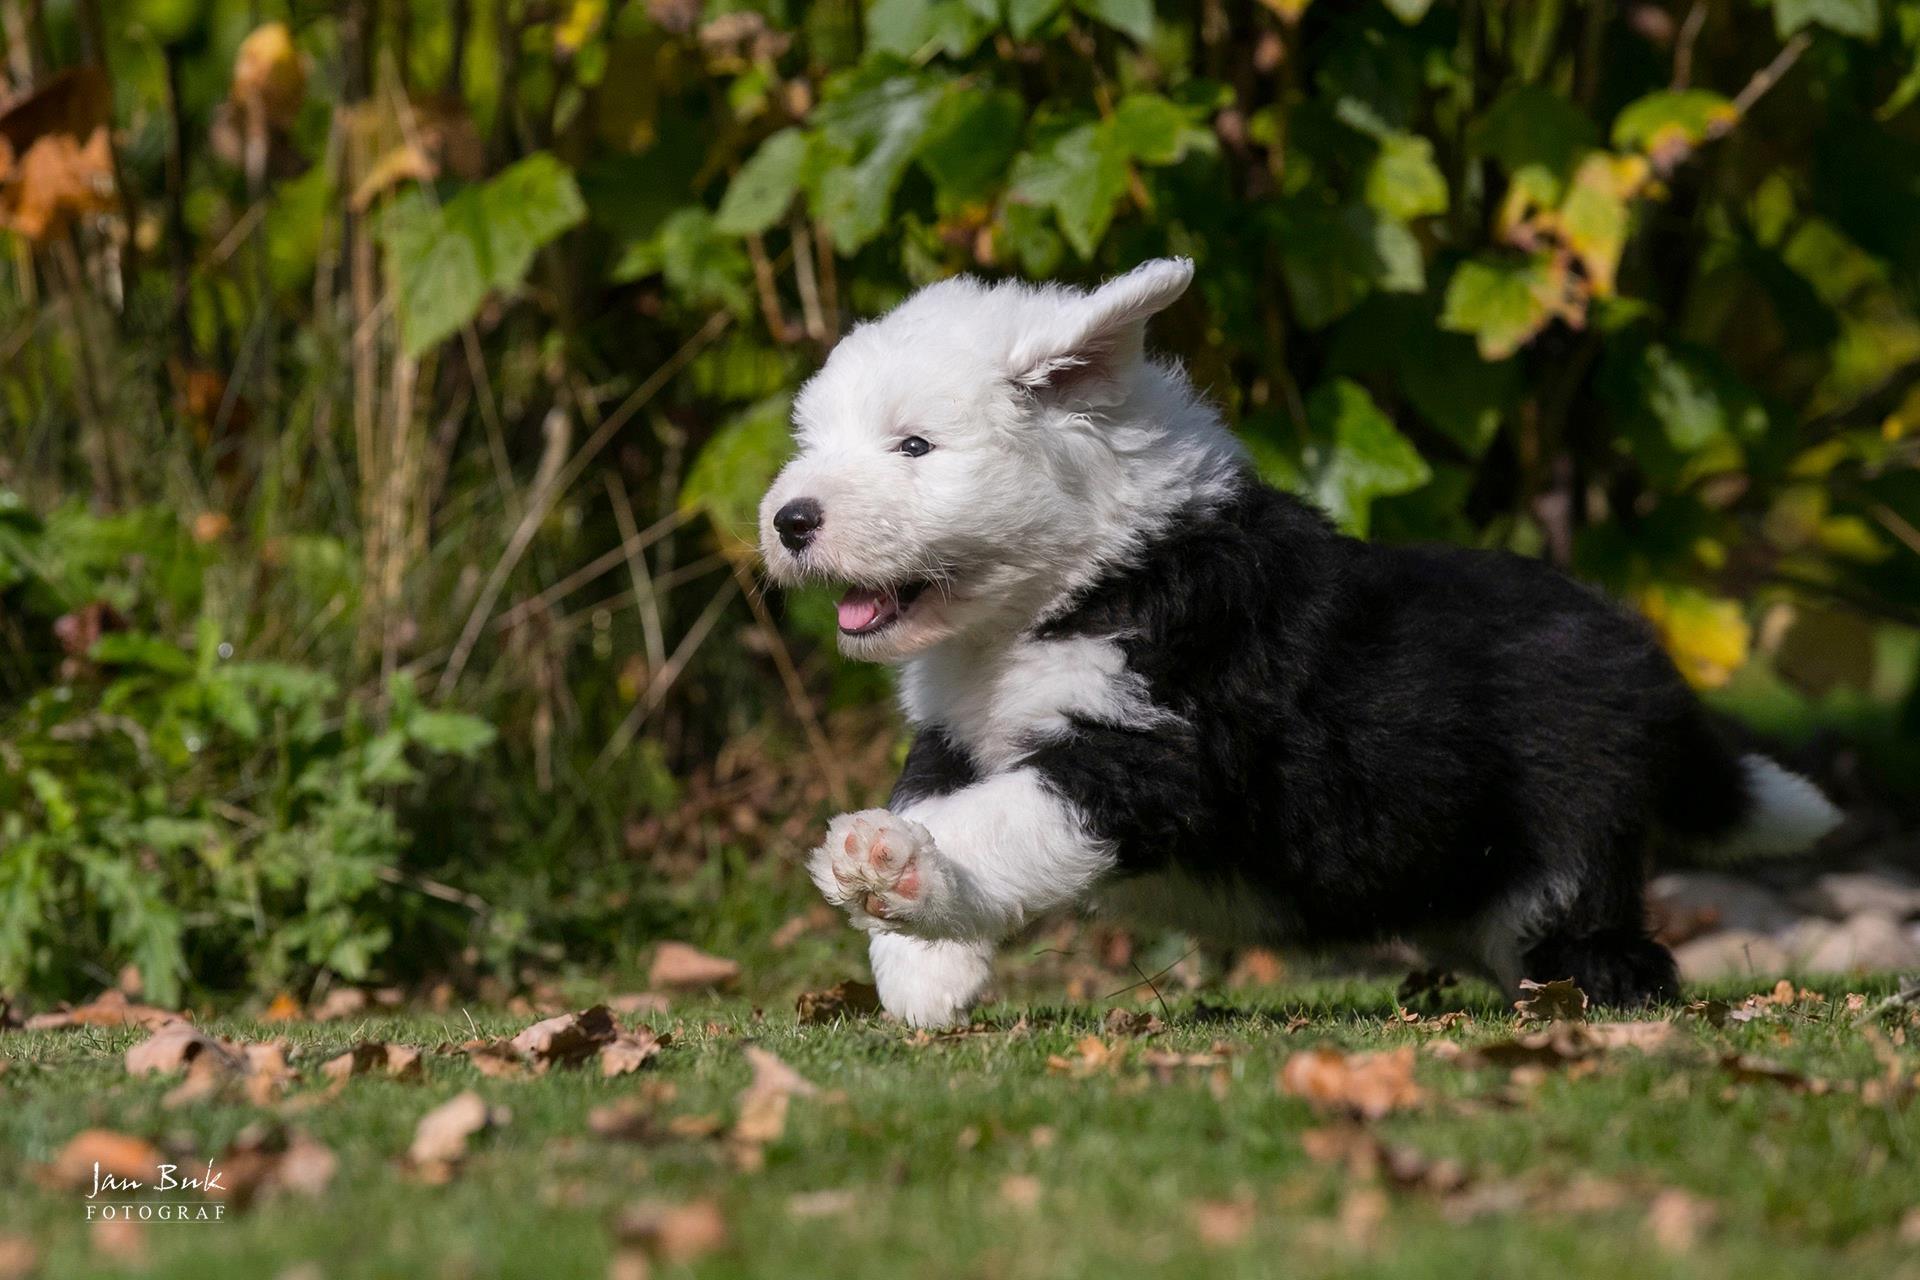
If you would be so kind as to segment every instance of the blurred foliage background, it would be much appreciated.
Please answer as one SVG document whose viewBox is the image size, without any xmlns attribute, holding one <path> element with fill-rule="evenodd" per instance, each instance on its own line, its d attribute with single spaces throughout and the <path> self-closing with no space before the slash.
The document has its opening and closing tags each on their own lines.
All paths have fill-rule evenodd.
<svg viewBox="0 0 1920 1280">
<path fill-rule="evenodd" d="M 787 397 L 854 321 L 953 271 L 1089 280 L 1157 254 L 1192 255 L 1199 280 L 1154 335 L 1230 413 L 1263 471 L 1375 539 L 1447 539 L 1547 557 L 1637 603 L 1694 682 L 1761 730 L 1792 739 L 1840 797 L 1901 829 L 1920 729 L 1920 3 L 1915 0 L 795 0 L 344 0 L 0 0 L 6 96 L 0 135 L 0 990 L 73 995 L 135 962 L 153 994 L 498 973 L 617 954 L 669 928 L 719 943 L 772 930 L 792 860 L 830 807 L 881 795 L 899 748 L 882 675 L 837 662 L 826 601 L 763 594 L 751 558 L 753 503 L 784 452 Z"/>
</svg>

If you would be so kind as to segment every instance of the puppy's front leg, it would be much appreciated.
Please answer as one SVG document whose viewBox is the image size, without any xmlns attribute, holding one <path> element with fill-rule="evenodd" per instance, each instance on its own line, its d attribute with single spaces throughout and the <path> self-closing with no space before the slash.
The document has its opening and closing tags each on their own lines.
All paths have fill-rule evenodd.
<svg viewBox="0 0 1920 1280">
<path fill-rule="evenodd" d="M 876 982 L 887 1009 L 917 1025 L 943 1025 L 959 1016 L 984 987 L 993 946 L 1038 913 L 1081 902 L 1114 865 L 1112 846 L 1091 833 L 1079 815 L 1030 768 L 1001 774 L 944 795 L 911 800 L 896 810 L 868 810 L 837 817 L 810 862 L 810 874 L 828 901 L 846 910 L 855 924 L 875 934 L 872 952 Z"/>
<path fill-rule="evenodd" d="M 1115 865 L 1111 844 L 1094 836 L 1074 809 L 1046 786 L 1037 770 L 1023 767 L 940 796 L 915 799 L 895 810 L 875 809 L 839 816 L 829 825 L 827 839 L 812 855 L 809 873 L 828 901 L 847 910 L 855 924 L 871 931 L 898 931 L 925 938 L 1000 940 L 1040 912 L 1080 902 Z"/>
</svg>

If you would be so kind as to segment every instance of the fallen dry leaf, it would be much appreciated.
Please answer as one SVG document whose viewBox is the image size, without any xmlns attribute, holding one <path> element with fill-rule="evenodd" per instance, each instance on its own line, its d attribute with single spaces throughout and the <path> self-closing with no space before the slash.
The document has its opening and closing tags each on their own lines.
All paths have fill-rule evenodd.
<svg viewBox="0 0 1920 1280">
<path fill-rule="evenodd" d="M 1572 978 L 1540 983 L 1527 979 L 1520 980 L 1519 986 L 1524 995 L 1513 1003 L 1516 1011 L 1523 1019 L 1538 1021 L 1580 1021 L 1585 1019 L 1589 1005 L 1588 997 L 1575 983 Z"/>
<path fill-rule="evenodd" d="M 139 1026 L 151 1029 L 182 1019 L 180 1013 L 132 1002 L 122 991 L 110 989 L 88 1004 L 66 1010 L 31 1016 L 23 1023 L 28 1030 L 64 1029 L 78 1026 L 101 1027 Z"/>
<path fill-rule="evenodd" d="M 372 1074 L 382 1074 L 398 1080 L 419 1080 L 423 1078 L 422 1054 L 419 1048 L 376 1041 L 361 1041 L 354 1044 L 345 1052 L 325 1062 L 321 1068 L 322 1075 L 340 1085 L 351 1077 Z"/>
<path fill-rule="evenodd" d="M 809 932 L 823 932 L 834 928 L 840 923 L 840 916 L 824 903 L 816 902 L 806 911 L 791 917 L 780 925 L 769 937 L 769 945 L 776 950 L 783 950 L 791 946 Z"/>
<path fill-rule="evenodd" d="M 1199 1201 L 1192 1205 L 1190 1211 L 1195 1234 L 1203 1245 L 1214 1248 L 1226 1248 L 1241 1244 L 1250 1233 L 1256 1218 L 1256 1205 L 1251 1192 L 1243 1191 L 1231 1199 Z"/>
<path fill-rule="evenodd" d="M 619 1034 L 611 1041 L 599 1047 L 598 1056 L 603 1077 L 610 1078 L 636 1071 L 659 1054 L 670 1038 L 659 1035 L 645 1027 L 638 1027 L 632 1032 Z"/>
<path fill-rule="evenodd" d="M 681 942 L 663 942 L 657 946 L 649 972 L 649 986 L 679 991 L 690 991 L 723 987 L 738 979 L 740 965 L 733 960 L 710 955 Z"/>
<path fill-rule="evenodd" d="M 123 1179 L 153 1180 L 157 1166 L 164 1161 L 159 1149 L 146 1140 L 112 1130 L 90 1129 L 77 1134 L 62 1147 L 46 1170 L 46 1178 L 55 1186 L 70 1189 L 92 1188 L 96 1166 L 101 1174 Z"/>
<path fill-rule="evenodd" d="M 239 1060 L 227 1046 L 202 1032 L 191 1023 L 176 1020 L 161 1025 L 149 1038 L 130 1047 L 125 1054 L 126 1069 L 132 1076 L 179 1070 L 191 1066 L 204 1059 L 224 1070 L 238 1070 Z"/>
<path fill-rule="evenodd" d="M 1726 1002 L 1714 999 L 1703 999 L 1694 1001 L 1685 1006 L 1682 1012 L 1683 1016 L 1703 1021 L 1714 1027 L 1724 1026 L 1730 1016 L 1730 1007 Z"/>
<path fill-rule="evenodd" d="M 612 1041 L 618 1035 L 610 1011 L 606 1005 L 596 1005 L 584 1011 L 547 1018 L 524 1029 L 509 1041 L 511 1047 L 528 1058 L 539 1073 L 553 1065 L 575 1063 L 597 1053 L 601 1046 Z"/>
<path fill-rule="evenodd" d="M 1084 1078 L 1098 1073 L 1116 1071 L 1125 1060 L 1129 1049 L 1127 1044 L 1111 1045 L 1096 1036 L 1087 1036 L 1076 1042 L 1074 1056 L 1050 1055 L 1047 1062 L 1048 1072 L 1069 1074 L 1076 1078 Z"/>
<path fill-rule="evenodd" d="M 1413 1079 L 1415 1055 L 1410 1045 L 1389 1051 L 1347 1054 L 1329 1045 L 1293 1054 L 1282 1067 L 1278 1083 L 1285 1093 L 1303 1098 L 1319 1107 L 1344 1109 L 1366 1119 L 1376 1119 L 1395 1110 L 1419 1105 L 1425 1096 Z"/>
<path fill-rule="evenodd" d="M 669 999 L 663 994 L 650 992 L 620 994 L 610 998 L 606 1003 L 614 1013 L 625 1015 L 645 1014 L 664 1015 L 670 1012 L 671 1007 Z"/>
<path fill-rule="evenodd" d="M 39 1265 L 39 1253 L 31 1239 L 23 1235 L 5 1234 L 0 1236 L 0 1280 L 27 1280 L 37 1272 Z"/>
<path fill-rule="evenodd" d="M 358 989 L 341 987 L 332 989 L 310 1013 L 311 1020 L 320 1022 L 338 1020 L 355 1016 L 365 1011 L 369 1002 L 367 992 Z"/>
<path fill-rule="evenodd" d="M 1678 1188 L 1669 1188 L 1659 1192 L 1649 1205 L 1645 1220 L 1647 1231 L 1660 1247 L 1671 1253 L 1681 1254 L 1690 1253 L 1717 1218 L 1717 1210 L 1713 1202 Z"/>
<path fill-rule="evenodd" d="M 1262 948 L 1250 948 L 1240 952 L 1225 980 L 1229 987 L 1235 989 L 1276 986 L 1282 982 L 1287 974 L 1284 960 L 1275 952 Z"/>
<path fill-rule="evenodd" d="M 96 1254 L 112 1263 L 131 1268 L 144 1267 L 147 1261 L 147 1235 L 145 1225 L 128 1217 L 96 1220 L 90 1228 L 89 1237 L 91 1247 Z"/>
<path fill-rule="evenodd" d="M 506 1124 L 511 1114 L 504 1108 L 490 1107 L 478 1093 L 468 1090 L 430 1110 L 419 1122 L 407 1154 L 410 1163 L 430 1177 L 444 1178 L 466 1154 L 468 1139 L 486 1129 Z"/>
<path fill-rule="evenodd" d="M 261 1021 L 271 1023 L 289 1022 L 302 1020 L 305 1016 L 304 1008 L 296 998 L 287 992 L 281 991 L 275 995 L 260 1016 Z"/>
<path fill-rule="evenodd" d="M 621 1211 L 614 1222 L 614 1234 L 623 1246 L 638 1248 L 650 1257 L 671 1264 L 686 1263 L 720 1248 L 726 1243 L 728 1234 L 724 1216 L 716 1199 L 704 1198 L 679 1204 L 669 1204 L 657 1201 L 641 1201 Z"/>
<path fill-rule="evenodd" d="M 1317 1162 L 1343 1165 L 1351 1176 L 1360 1179 L 1383 1177 L 1401 1189 L 1416 1189 L 1444 1195 L 1455 1193 L 1469 1181 L 1465 1167 L 1453 1159 L 1430 1159 L 1412 1147 L 1383 1142 L 1364 1126 L 1348 1122 L 1301 1132 L 1301 1148 Z"/>
<path fill-rule="evenodd" d="M 1110 1036 L 1150 1036 L 1166 1030 L 1163 1022 L 1155 1015 L 1149 1012 L 1116 1008 L 1109 1011 L 1102 1024 L 1104 1032 Z"/>
<path fill-rule="evenodd" d="M 818 1089 L 772 1053 L 751 1045 L 743 1049 L 754 1071 L 750 1083 L 737 1097 L 738 1113 L 731 1135 L 735 1142 L 756 1146 L 777 1140 L 784 1132 L 789 1100 L 795 1096 L 807 1097 L 818 1094 Z"/>
<path fill-rule="evenodd" d="M 803 992 L 796 1000 L 796 1014 L 801 1025 L 816 1025 L 829 1023 L 845 1018 L 864 1017 L 879 1013 L 881 1007 L 876 987 L 869 983 L 849 980 L 820 991 Z"/>
<path fill-rule="evenodd" d="M 1008 1206 L 1025 1212 L 1038 1208 L 1044 1190 L 1039 1179 L 1031 1174 L 1009 1174 L 1002 1179 L 999 1188 L 999 1198 Z"/>
</svg>

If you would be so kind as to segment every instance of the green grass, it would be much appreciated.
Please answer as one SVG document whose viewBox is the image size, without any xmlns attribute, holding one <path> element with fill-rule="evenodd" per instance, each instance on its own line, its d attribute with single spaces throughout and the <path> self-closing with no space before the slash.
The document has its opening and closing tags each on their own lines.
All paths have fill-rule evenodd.
<svg viewBox="0 0 1920 1280">
<path fill-rule="evenodd" d="M 1437 1040 L 1477 1044 L 1509 1035 L 1512 1022 L 1489 996 L 1460 1026 L 1400 1023 L 1387 987 L 1349 983 L 1236 997 L 1231 1005 L 1175 1001 L 1166 1032 L 1138 1041 L 1119 1069 L 1079 1078 L 1047 1066 L 1098 1029 L 1106 1006 L 990 1008 L 991 1033 L 927 1042 L 880 1021 L 801 1028 L 784 1006 L 757 1015 L 743 1000 L 677 1005 L 671 1046 L 644 1072 L 609 1081 L 582 1070 L 519 1081 L 482 1078 L 463 1058 L 429 1054 L 423 1082 L 354 1078 L 337 1098 L 280 1117 L 335 1149 L 341 1168 L 324 1198 L 264 1200 L 215 1224 L 154 1224 L 145 1231 L 145 1272 L 166 1277 L 274 1276 L 307 1261 L 328 1277 L 605 1276 L 618 1210 L 638 1199 L 718 1198 L 731 1232 L 727 1247 L 654 1274 L 791 1277 L 1528 1276 L 1741 1277 L 1920 1274 L 1916 1246 L 1900 1237 L 1920 1183 L 1920 1109 L 1907 1102 L 1739 1081 L 1719 1064 L 1727 1053 L 1757 1054 L 1827 1082 L 1865 1082 L 1888 1070 L 1831 985 L 1829 1003 L 1722 1028 L 1686 1019 L 1670 1052 L 1612 1051 L 1590 1072 L 1551 1071 L 1535 1084 L 1429 1051 Z M 0 1034 L 0 1153 L 10 1172 L 0 1231 L 33 1239 L 47 1277 L 128 1274 L 93 1250 L 79 1192 L 51 1190 L 32 1175 L 79 1129 L 104 1125 L 205 1160 L 273 1111 L 230 1100 L 163 1108 L 170 1081 L 127 1077 L 121 1055 L 140 1033 L 85 1031 Z M 1360 1050 L 1416 1045 L 1425 1103 L 1374 1123 L 1381 1139 L 1462 1163 L 1470 1182 L 1454 1194 L 1382 1184 L 1387 1211 L 1370 1224 L 1357 1210 L 1380 1201 L 1366 1178 L 1306 1155 L 1300 1134 L 1331 1120 L 1275 1087 L 1276 1072 L 1291 1053 L 1322 1042 Z M 733 1116 L 749 1043 L 768 1048 L 831 1093 L 794 1102 L 784 1136 L 766 1147 L 764 1168 L 743 1172 L 726 1142 L 688 1137 L 645 1144 L 593 1136 L 585 1120 L 592 1107 L 672 1083 L 662 1114 Z M 210 1028 L 235 1039 L 286 1035 L 317 1093 L 317 1063 L 360 1037 L 447 1047 L 474 1034 L 464 1012 L 285 1027 L 229 1017 Z M 449 1185 L 422 1185 L 399 1162 L 421 1114 L 467 1087 L 512 1110 L 511 1123 L 483 1137 Z M 1646 1206 L 1664 1188 L 1680 1188 L 1712 1204 L 1712 1221 L 1689 1250 L 1660 1242 Z M 1209 1244 L 1196 1228 L 1196 1203 L 1238 1199 L 1254 1206 L 1243 1238 Z M 1232 1050 L 1223 1070 L 1178 1068 L 1165 1081 L 1138 1061 L 1144 1049 L 1203 1050 L 1219 1041 Z M 850 1191 L 846 1213 L 796 1217 L 793 1196 Z M 1569 1189 L 1596 1180 L 1626 1189 L 1618 1203 L 1595 1210 Z M 487 1035 L 512 1033 L 529 1019 L 473 1010 L 474 1024 Z M 1030 1175 L 1040 1196 L 1024 1207 L 1003 1190 L 1010 1175 Z M 1920 1064 L 1912 1045 L 1895 1050 L 1910 1081 Z"/>
</svg>

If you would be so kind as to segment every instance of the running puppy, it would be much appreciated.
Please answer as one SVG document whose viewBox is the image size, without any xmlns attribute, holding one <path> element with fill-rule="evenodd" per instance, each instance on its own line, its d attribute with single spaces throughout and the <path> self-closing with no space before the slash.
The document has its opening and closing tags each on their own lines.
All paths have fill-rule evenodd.
<svg viewBox="0 0 1920 1280">
<path fill-rule="evenodd" d="M 956 279 L 933 285 L 845 338 L 795 402 L 798 453 L 765 496 L 760 521 L 766 561 L 776 580 L 850 583 L 837 609 L 845 654 L 899 666 L 901 705 L 918 731 L 888 807 L 836 817 L 809 867 L 820 890 L 871 935 L 871 962 L 884 1006 L 915 1026 L 955 1022 L 987 985 L 994 945 L 1042 911 L 1089 905 L 1175 925 L 1221 942 L 1307 944 L 1405 938 L 1439 964 L 1479 972 L 1504 985 L 1572 977 L 1597 1001 L 1631 1004 L 1675 995 L 1675 965 L 1642 922 L 1643 850 L 1655 830 L 1738 856 L 1798 851 L 1830 831 L 1840 815 L 1808 781 L 1724 743 L 1643 622 L 1535 560 L 1463 549 L 1375 547 L 1338 534 L 1318 511 L 1257 481 L 1236 441 L 1178 368 L 1143 356 L 1144 326 L 1188 287 L 1192 263 L 1159 259 L 1091 291 Z"/>
</svg>

